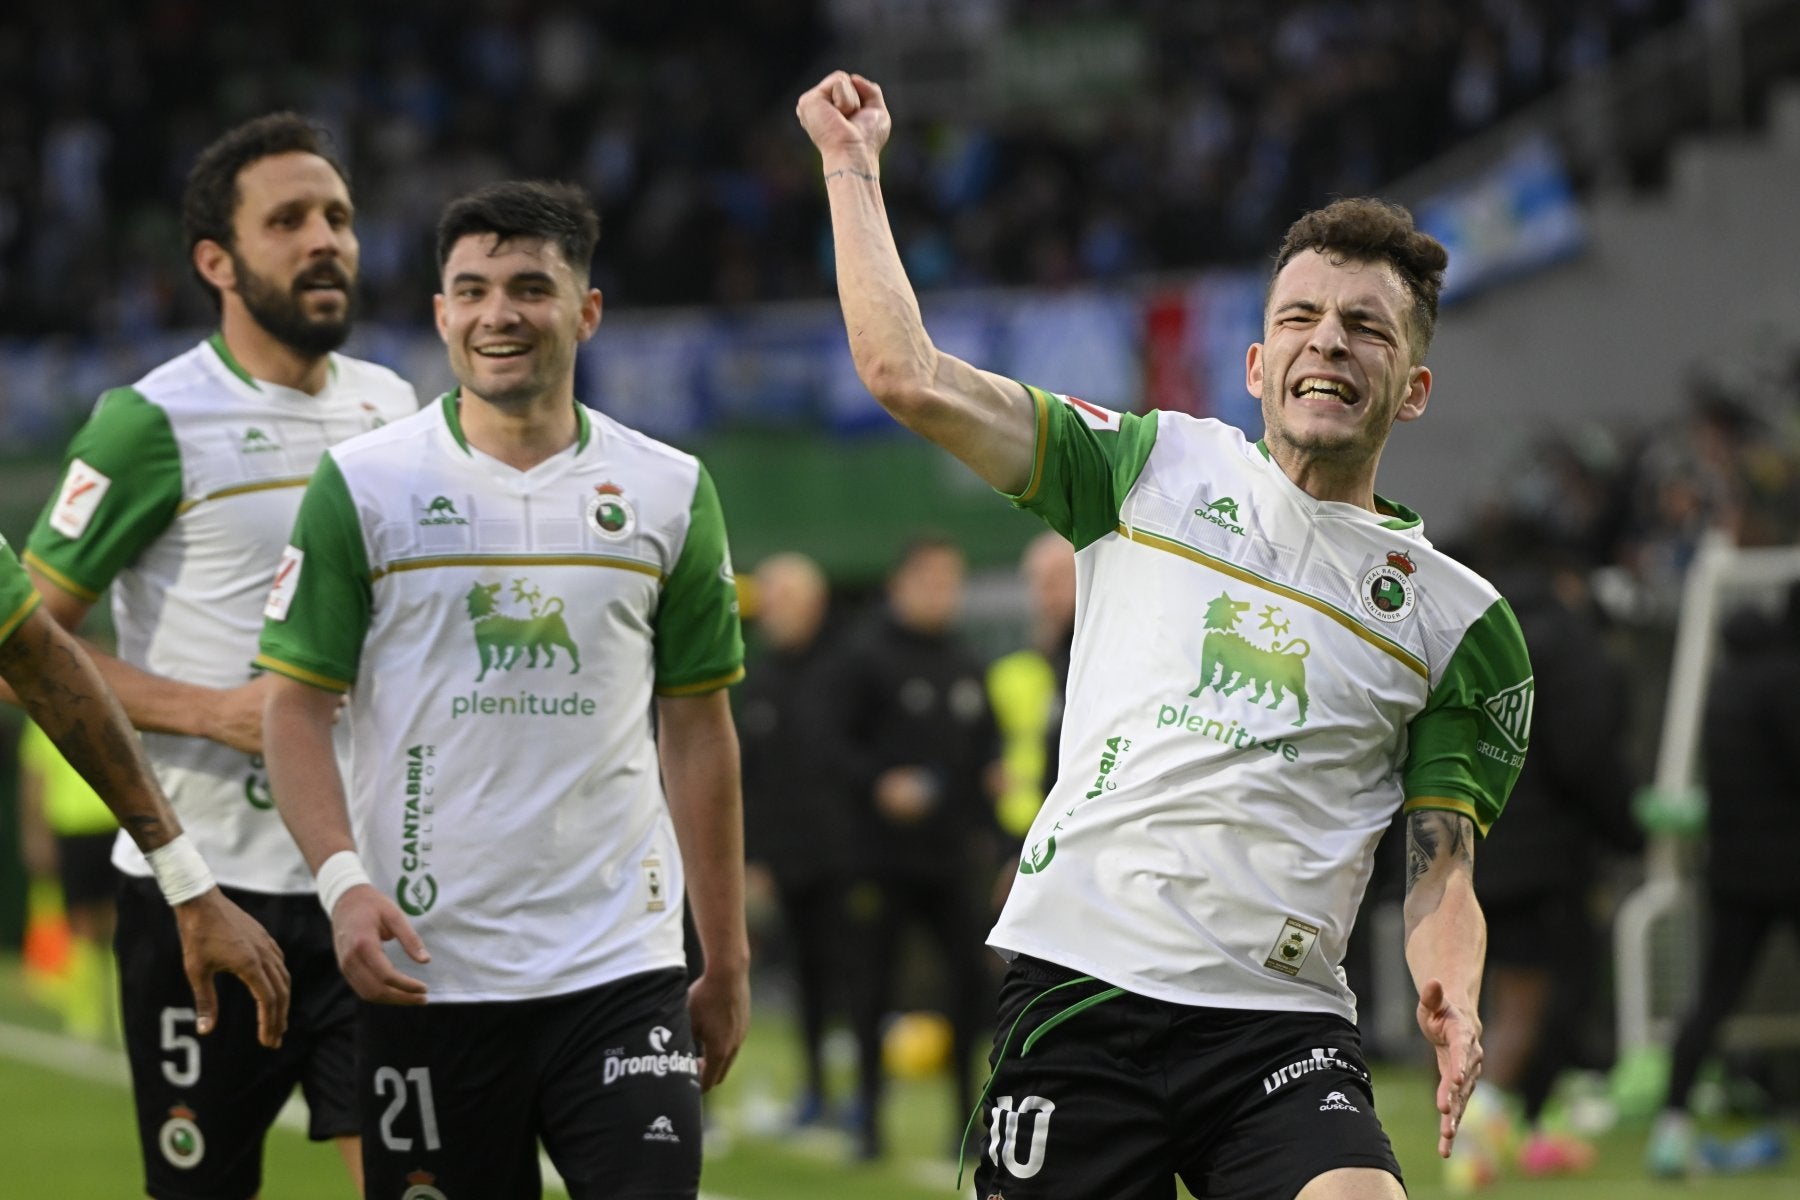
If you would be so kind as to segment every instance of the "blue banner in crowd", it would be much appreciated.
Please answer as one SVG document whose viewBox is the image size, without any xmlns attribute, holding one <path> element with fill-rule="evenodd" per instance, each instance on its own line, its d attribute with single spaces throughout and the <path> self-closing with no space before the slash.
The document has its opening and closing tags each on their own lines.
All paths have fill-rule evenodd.
<svg viewBox="0 0 1800 1200">
<path fill-rule="evenodd" d="M 1264 278 L 1259 271 L 1224 271 L 1152 286 L 932 294 L 923 304 L 927 325 L 939 348 L 1003 375 L 1128 411 L 1153 406 L 1219 417 L 1249 430 L 1261 427 L 1256 401 L 1243 388 L 1243 348 L 1260 335 Z M 578 358 L 577 389 L 581 401 L 649 434 L 676 441 L 713 431 L 771 426 L 843 434 L 893 427 L 855 375 L 838 306 L 821 301 L 732 312 L 700 309 L 650 310 L 609 316 Z M 1525 142 L 1484 174 L 1417 207 L 1420 224 L 1446 244 L 1452 256 L 1444 296 L 1448 302 L 1579 252 L 1585 237 L 1578 205 L 1551 144 Z M 57 338 L 0 342 L 0 441 L 6 454 L 55 454 L 104 389 L 130 383 L 206 335 L 197 330 L 95 344 Z M 359 327 L 347 351 L 391 366 L 429 399 L 453 385 L 441 341 L 428 327 Z"/>
</svg>

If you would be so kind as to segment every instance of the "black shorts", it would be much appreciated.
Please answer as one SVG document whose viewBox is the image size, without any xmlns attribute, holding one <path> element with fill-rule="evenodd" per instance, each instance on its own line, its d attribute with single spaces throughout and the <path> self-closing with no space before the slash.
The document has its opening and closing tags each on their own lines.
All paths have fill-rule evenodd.
<svg viewBox="0 0 1800 1200">
<path fill-rule="evenodd" d="M 195 1033 L 194 999 L 182 967 L 181 949 L 174 918 L 153 879 L 125 876 L 121 885 L 115 947 L 119 961 L 123 1023 L 149 1195 L 160 1200 L 244 1200 L 260 1191 L 263 1138 L 298 1083 L 311 1111 L 309 1134 L 315 1140 L 356 1135 L 361 1124 L 355 1108 L 354 997 L 338 971 L 329 921 L 312 895 L 270 895 L 223 888 L 225 894 L 265 927 L 281 948 L 292 980 L 289 1024 L 281 1048 L 272 1051 L 258 1044 L 255 1004 L 247 989 L 235 977 L 218 976 L 219 1021 L 204 1039 Z"/>
<path fill-rule="evenodd" d="M 110 861 L 116 838 L 116 832 L 70 835 L 57 834 L 55 838 L 59 880 L 65 904 L 70 907 L 104 902 L 110 905 L 116 896 L 120 875 Z"/>
<path fill-rule="evenodd" d="M 421 1008 L 359 1004 L 360 1083 L 364 1102 L 363 1157 L 367 1200 L 418 1200 L 422 1197 L 538 1200 L 542 1192 L 537 1147 L 540 1139 L 573 1198 L 695 1198 L 699 1187 L 702 1130 L 698 1067 L 686 1009 L 686 973 L 679 968 L 648 972 L 568 995 L 523 1001 L 429 1004 Z"/>
<path fill-rule="evenodd" d="M 1375 1111 L 1355 1025 L 1336 1015 L 1206 1008 L 1174 1004 L 1120 991 L 1052 964 L 1022 957 L 1011 965 L 1002 988 L 993 1062 L 999 1060 L 971 1147 L 979 1151 L 975 1195 L 1013 1200 L 1167 1200 L 1177 1174 L 1196 1197 L 1238 1200 L 1290 1200 L 1315 1176 L 1336 1168 L 1367 1167 L 1402 1174 Z M 1026 1054 L 1025 1042 L 1041 1028 L 1043 1033 Z"/>
</svg>

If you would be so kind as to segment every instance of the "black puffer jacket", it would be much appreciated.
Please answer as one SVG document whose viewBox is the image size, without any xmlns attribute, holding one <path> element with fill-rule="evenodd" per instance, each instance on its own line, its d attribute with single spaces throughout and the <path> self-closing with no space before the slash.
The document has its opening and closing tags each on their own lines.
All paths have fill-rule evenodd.
<svg viewBox="0 0 1800 1200">
<path fill-rule="evenodd" d="M 1595 880 L 1595 854 L 1603 849 L 1629 853 L 1642 847 L 1642 837 L 1629 812 L 1636 782 L 1623 754 L 1628 700 L 1623 673 L 1606 651 L 1601 631 L 1588 614 L 1571 609 L 1555 596 L 1547 572 L 1534 570 L 1498 574 L 1494 580 L 1515 610 L 1526 640 L 1536 682 L 1530 745 L 1520 777 L 1500 817 L 1476 853 L 1476 890 L 1484 903 L 1505 903 L 1565 890 L 1582 890 Z"/>
</svg>

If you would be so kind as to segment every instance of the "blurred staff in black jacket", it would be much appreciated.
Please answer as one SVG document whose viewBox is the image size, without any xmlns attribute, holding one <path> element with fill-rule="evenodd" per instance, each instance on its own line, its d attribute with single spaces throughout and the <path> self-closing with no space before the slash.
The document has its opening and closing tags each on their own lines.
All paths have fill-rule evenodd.
<svg viewBox="0 0 1800 1200">
<path fill-rule="evenodd" d="M 1644 841 L 1630 811 L 1635 779 L 1626 759 L 1627 683 L 1621 666 L 1609 653 L 1580 562 L 1546 530 L 1522 524 L 1503 531 L 1485 572 L 1511 603 L 1525 636 L 1536 677 L 1531 751 L 1506 808 L 1506 819 L 1482 845 L 1479 879 L 1488 925 L 1488 955 L 1483 1000 L 1485 1059 L 1483 1077 L 1463 1123 L 1473 1145 L 1446 1164 L 1454 1185 L 1485 1182 L 1507 1158 L 1528 1176 L 1576 1173 L 1593 1164 L 1594 1149 L 1573 1136 L 1541 1130 L 1539 1122 L 1558 1075 L 1579 1063 L 1583 1025 L 1595 999 L 1595 966 L 1610 943 L 1591 917 L 1592 894 L 1603 855 L 1639 853 Z"/>
<path fill-rule="evenodd" d="M 846 971 L 846 903 L 854 822 L 844 790 L 836 785 L 815 744 L 831 699 L 821 672 L 829 641 L 826 628 L 830 592 L 824 575 L 814 561 L 798 553 L 782 553 L 765 560 L 755 571 L 753 628 L 760 633 L 764 651 L 737 693 L 750 889 L 771 894 L 780 911 L 792 959 L 805 1064 L 805 1087 L 794 1114 L 795 1125 L 814 1124 L 824 1116 L 827 1096 L 822 1051 L 825 1024 Z"/>
<path fill-rule="evenodd" d="M 942 538 L 921 538 L 906 548 L 888 580 L 886 603 L 854 632 L 831 672 L 831 756 L 858 813 L 860 881 L 852 903 L 869 923 L 857 1021 L 863 1059 L 858 1153 L 866 1159 L 880 1154 L 880 1023 L 895 998 L 895 963 L 904 930 L 916 922 L 935 945 L 952 1032 L 952 1071 L 958 1135 L 974 1101 L 971 1064 L 990 997 L 983 942 L 987 883 L 991 877 L 999 838 L 988 780 L 997 778 L 998 734 L 984 688 L 984 666 L 953 635 L 963 596 L 965 559 L 958 547 Z"/>
</svg>

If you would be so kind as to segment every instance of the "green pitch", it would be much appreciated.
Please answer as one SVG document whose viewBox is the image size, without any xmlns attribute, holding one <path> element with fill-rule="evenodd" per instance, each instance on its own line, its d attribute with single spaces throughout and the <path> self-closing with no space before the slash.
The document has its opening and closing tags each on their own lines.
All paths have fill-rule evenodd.
<svg viewBox="0 0 1800 1200">
<path fill-rule="evenodd" d="M 954 1124 L 944 1082 L 936 1079 L 895 1081 L 887 1110 L 890 1157 L 874 1165 L 851 1164 L 846 1139 L 817 1130 L 799 1137 L 776 1132 L 794 1089 L 795 1061 L 790 1031 L 781 1018 L 761 1013 L 731 1080 L 707 1101 L 714 1126 L 703 1183 L 708 1200 L 924 1200 L 954 1196 L 955 1165 L 944 1152 Z M 108 1200 L 135 1195 L 141 1178 L 120 1056 L 21 1033 L 51 1025 L 20 993 L 16 962 L 0 960 L 0 1105 L 9 1149 L 0 1189 L 6 1197 Z M 1793 1159 L 1780 1171 L 1670 1185 L 1657 1184 L 1642 1175 L 1642 1131 L 1622 1130 L 1601 1138 L 1599 1165 L 1583 1178 L 1548 1181 L 1508 1179 L 1480 1195 L 1498 1200 L 1675 1200 L 1691 1196 L 1722 1200 L 1800 1200 L 1800 1166 Z M 1429 1080 L 1419 1071 L 1393 1068 L 1377 1072 L 1383 1117 L 1409 1178 L 1412 1200 L 1438 1200 L 1446 1195 L 1432 1145 L 1435 1124 Z M 335 1152 L 283 1127 L 269 1140 L 262 1200 L 327 1200 L 351 1194 Z M 1795 1154 L 1800 1156 L 1800 1128 L 1786 1129 Z"/>
</svg>

